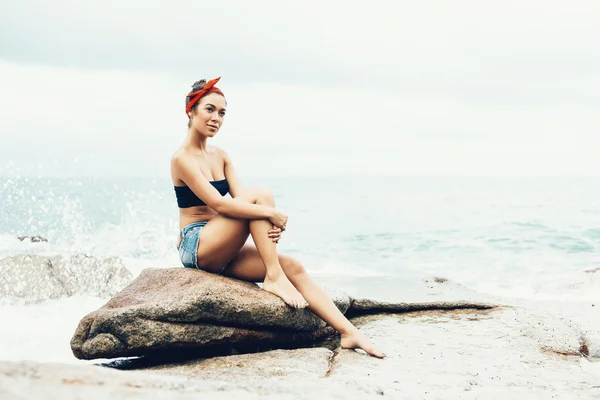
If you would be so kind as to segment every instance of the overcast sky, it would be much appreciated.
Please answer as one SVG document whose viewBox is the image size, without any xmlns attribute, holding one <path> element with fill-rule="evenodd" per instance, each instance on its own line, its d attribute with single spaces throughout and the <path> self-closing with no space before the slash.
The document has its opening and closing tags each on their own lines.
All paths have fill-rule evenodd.
<svg viewBox="0 0 600 400">
<path fill-rule="evenodd" d="M 184 98 L 194 80 L 223 76 L 219 85 L 228 99 L 228 116 L 215 141 L 231 154 L 241 176 L 300 175 L 599 175 L 600 166 L 600 2 L 590 1 L 312 1 L 245 1 L 69 0 L 41 1 L 0 1 L 0 176 L 39 175 L 168 176 L 170 155 L 183 140 L 186 130 Z"/>
</svg>

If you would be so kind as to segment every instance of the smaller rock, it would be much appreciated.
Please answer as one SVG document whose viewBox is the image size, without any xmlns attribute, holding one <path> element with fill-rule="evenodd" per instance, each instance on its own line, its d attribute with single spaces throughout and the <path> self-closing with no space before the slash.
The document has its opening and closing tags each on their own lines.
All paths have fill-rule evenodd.
<svg viewBox="0 0 600 400">
<path fill-rule="evenodd" d="M 41 236 L 19 236 L 17 237 L 20 241 L 24 241 L 25 239 L 29 239 L 31 243 L 32 242 L 48 242 L 48 239 L 45 238 Z"/>
</svg>

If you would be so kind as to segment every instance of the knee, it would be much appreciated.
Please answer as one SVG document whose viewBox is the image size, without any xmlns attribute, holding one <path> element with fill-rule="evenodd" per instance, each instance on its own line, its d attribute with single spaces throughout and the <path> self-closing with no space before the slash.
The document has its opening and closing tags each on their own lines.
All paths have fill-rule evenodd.
<svg viewBox="0 0 600 400">
<path fill-rule="evenodd" d="M 284 272 L 288 278 L 293 277 L 299 276 L 306 273 L 306 272 L 301 262 L 294 258 L 290 257 L 286 257 L 281 260 L 281 265 Z"/>
<path fill-rule="evenodd" d="M 252 192 L 252 197 L 255 201 L 257 205 L 258 204 L 273 206 L 275 205 L 275 200 L 273 192 L 269 189 L 265 187 L 258 187 L 250 189 Z"/>
</svg>

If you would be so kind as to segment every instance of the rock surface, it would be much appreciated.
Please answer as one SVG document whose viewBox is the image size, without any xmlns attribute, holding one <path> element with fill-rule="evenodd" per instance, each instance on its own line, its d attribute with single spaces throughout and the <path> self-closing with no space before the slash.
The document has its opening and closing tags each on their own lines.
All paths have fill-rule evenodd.
<svg viewBox="0 0 600 400">
<path fill-rule="evenodd" d="M 75 294 L 84 294 L 101 297 L 110 297 L 125 287 L 132 280 L 132 275 L 118 258 L 108 258 L 100 259 L 84 255 L 62 256 L 21 255 L 12 257 L 0 259 L 0 298 L 7 301 L 29 304 L 37 303 L 48 300 L 71 296 Z"/>
<path fill-rule="evenodd" d="M 207 358 L 155 365 L 143 365 L 143 359 L 122 360 L 121 369 L 136 368 L 136 371 L 121 371 L 100 366 L 23 363 L 0 363 L 0 398 L 9 400 L 27 398 L 68 399 L 140 398 L 159 399 L 223 398 L 303 399 L 326 398 L 339 399 L 360 398 L 471 399 L 549 399 L 600 399 L 600 364 L 578 354 L 578 339 L 582 327 L 564 318 L 571 311 L 556 307 L 553 314 L 538 315 L 538 305 L 528 304 L 522 306 L 491 309 L 428 310 L 398 314 L 364 315 L 353 319 L 354 323 L 386 351 L 388 357 L 381 361 L 357 351 L 317 348 L 285 350 Z M 592 320 L 595 310 L 589 305 L 579 305 L 581 320 Z M 587 332 L 599 328 L 596 318 L 595 328 L 587 326 Z"/>
<path fill-rule="evenodd" d="M 0 363 L 0 399 L 5 400 L 39 399 L 58 400 L 83 399 L 89 400 L 122 399 L 165 399 L 182 400 L 203 398 L 214 399 L 300 399 L 312 400 L 316 398 L 347 399 L 351 392 L 341 385 L 334 382 L 318 382 L 324 380 L 318 376 L 326 371 L 329 350 L 315 349 L 314 353 L 297 350 L 263 353 L 263 362 L 242 357 L 237 361 L 231 358 L 230 363 L 237 363 L 227 365 L 221 361 L 222 369 L 207 366 L 205 370 L 207 374 L 212 374 L 216 379 L 200 379 L 192 373 L 185 374 L 163 371 L 121 371 L 97 366 L 85 365 L 45 364 L 29 362 Z M 376 393 L 359 398 L 381 398 Z M 190 371 L 203 369 L 200 367 L 190 367 Z M 231 379 L 236 373 L 236 367 L 238 380 Z M 294 368 L 289 368 L 289 364 L 295 364 Z M 247 367 L 243 366 L 244 361 L 248 363 Z"/>
<path fill-rule="evenodd" d="M 335 353 L 328 349 L 320 347 L 288 350 L 277 350 L 248 354 L 226 356 L 192 360 L 176 363 L 171 363 L 155 366 L 138 368 L 153 372 L 157 372 L 169 375 L 182 375 L 205 380 L 246 381 L 253 379 L 315 379 L 327 377 L 330 370 L 332 360 Z"/>
<path fill-rule="evenodd" d="M 566 322 L 559 315 L 537 314 L 534 307 L 506 307 L 499 309 L 479 310 L 469 309 L 447 310 L 430 310 L 397 314 L 366 315 L 353 319 L 354 323 L 387 352 L 388 358 L 381 360 L 366 356 L 363 352 L 337 349 L 333 352 L 320 348 L 289 351 L 280 350 L 261 353 L 209 358 L 178 363 L 137 368 L 153 373 L 187 376 L 204 381 L 227 381 L 234 387 L 240 382 L 254 382 L 247 390 L 254 391 L 262 389 L 267 393 L 293 394 L 293 383 L 302 387 L 300 395 L 313 392 L 317 396 L 333 396 L 332 387 L 342 399 L 376 395 L 394 398 L 472 399 L 505 399 L 510 397 L 533 399 L 560 398 L 600 398 L 600 366 L 594 358 L 583 358 L 580 352 L 580 327 Z"/>
<path fill-rule="evenodd" d="M 307 342 L 329 336 L 334 332 L 309 310 L 298 310 L 290 308 L 278 297 L 261 289 L 255 284 L 215 275 L 201 271 L 181 268 L 145 269 L 139 277 L 102 307 L 83 318 L 71 340 L 71 348 L 77 358 L 86 359 L 140 356 L 167 350 L 260 345 L 275 347 L 299 347 Z M 351 315 L 373 311 L 405 311 L 429 308 L 489 308 L 494 306 L 481 300 L 465 300 L 465 293 L 441 300 L 432 299 L 435 293 L 452 292 L 453 286 L 447 282 L 434 282 L 418 285 L 426 290 L 418 301 L 401 302 L 383 298 L 378 300 L 376 293 L 369 299 L 362 298 L 354 299 L 338 292 L 332 296 L 335 304 L 342 312 Z M 447 288 L 441 291 L 438 285 L 443 285 Z"/>
<path fill-rule="evenodd" d="M 110 351 L 114 351 L 113 337 L 121 351 L 141 351 L 145 357 L 105 361 L 100 365 L 67 365 L 24 362 L 0 363 L 0 398 L 9 400 L 27 398 L 70 399 L 139 398 L 156 399 L 229 398 L 294 399 L 333 398 L 501 399 L 512 398 L 541 399 L 600 399 L 600 309 L 594 303 L 536 302 L 483 296 L 443 279 L 420 280 L 365 278 L 360 285 L 352 286 L 342 279 L 319 281 L 329 289 L 345 287 L 352 295 L 336 294 L 336 303 L 368 337 L 389 356 L 383 360 L 372 358 L 360 351 L 342 350 L 334 340 L 326 348 L 321 346 L 220 356 L 196 355 L 194 359 L 170 358 L 144 353 L 159 345 L 171 350 L 187 346 L 193 348 L 212 342 L 257 344 L 262 340 L 275 348 L 277 343 L 298 346 L 300 342 L 333 333 L 306 310 L 291 310 L 278 298 L 251 284 L 192 270 L 178 268 L 146 271 L 103 307 L 83 319 L 80 325 L 88 334 L 78 339 L 83 351 L 99 351 L 101 341 L 106 340 Z M 259 315 L 266 308 L 270 315 Z"/>
<path fill-rule="evenodd" d="M 583 364 L 591 364 L 579 354 L 579 332 L 571 326 L 565 326 L 557 319 L 539 316 L 526 309 L 505 308 L 491 311 L 479 310 L 429 311 L 381 317 L 369 316 L 359 318 L 353 321 L 387 351 L 388 358 L 383 362 L 360 355 L 356 352 L 342 351 L 334 358 L 328 379 L 348 386 L 357 392 L 382 393 L 393 398 L 496 399 L 516 398 L 531 399 L 564 398 L 592 398 L 600 395 L 600 376 L 587 370 Z M 565 350 L 574 356 L 567 358 L 560 354 Z"/>
</svg>

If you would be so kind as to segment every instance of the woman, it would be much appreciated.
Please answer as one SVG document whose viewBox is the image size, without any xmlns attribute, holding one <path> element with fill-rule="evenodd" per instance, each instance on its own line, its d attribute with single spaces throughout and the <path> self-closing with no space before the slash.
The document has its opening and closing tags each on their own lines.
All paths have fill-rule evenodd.
<svg viewBox="0 0 600 400">
<path fill-rule="evenodd" d="M 282 232 L 285 231 L 288 218 L 286 214 L 276 209 L 272 193 L 265 189 L 247 189 L 242 186 L 229 156 L 224 150 L 207 144 L 208 139 L 214 137 L 222 126 L 226 110 L 226 102 L 223 92 L 215 86 L 220 77 L 207 82 L 202 80 L 195 83 L 186 98 L 186 113 L 189 119 L 187 136 L 184 143 L 173 155 L 171 162 L 171 173 L 180 212 L 180 236 L 178 244 L 180 259 L 185 267 L 194 268 L 252 282 L 263 282 L 263 289 L 280 297 L 288 305 L 298 308 L 310 307 L 312 311 L 340 333 L 342 348 L 359 348 L 376 357 L 385 357 L 370 342 L 338 309 L 325 293 L 308 275 L 299 261 L 291 257 L 277 254 L 276 247 Z M 250 234 L 255 244 L 245 244 Z M 224 197 L 229 192 L 232 198 Z"/>
</svg>

